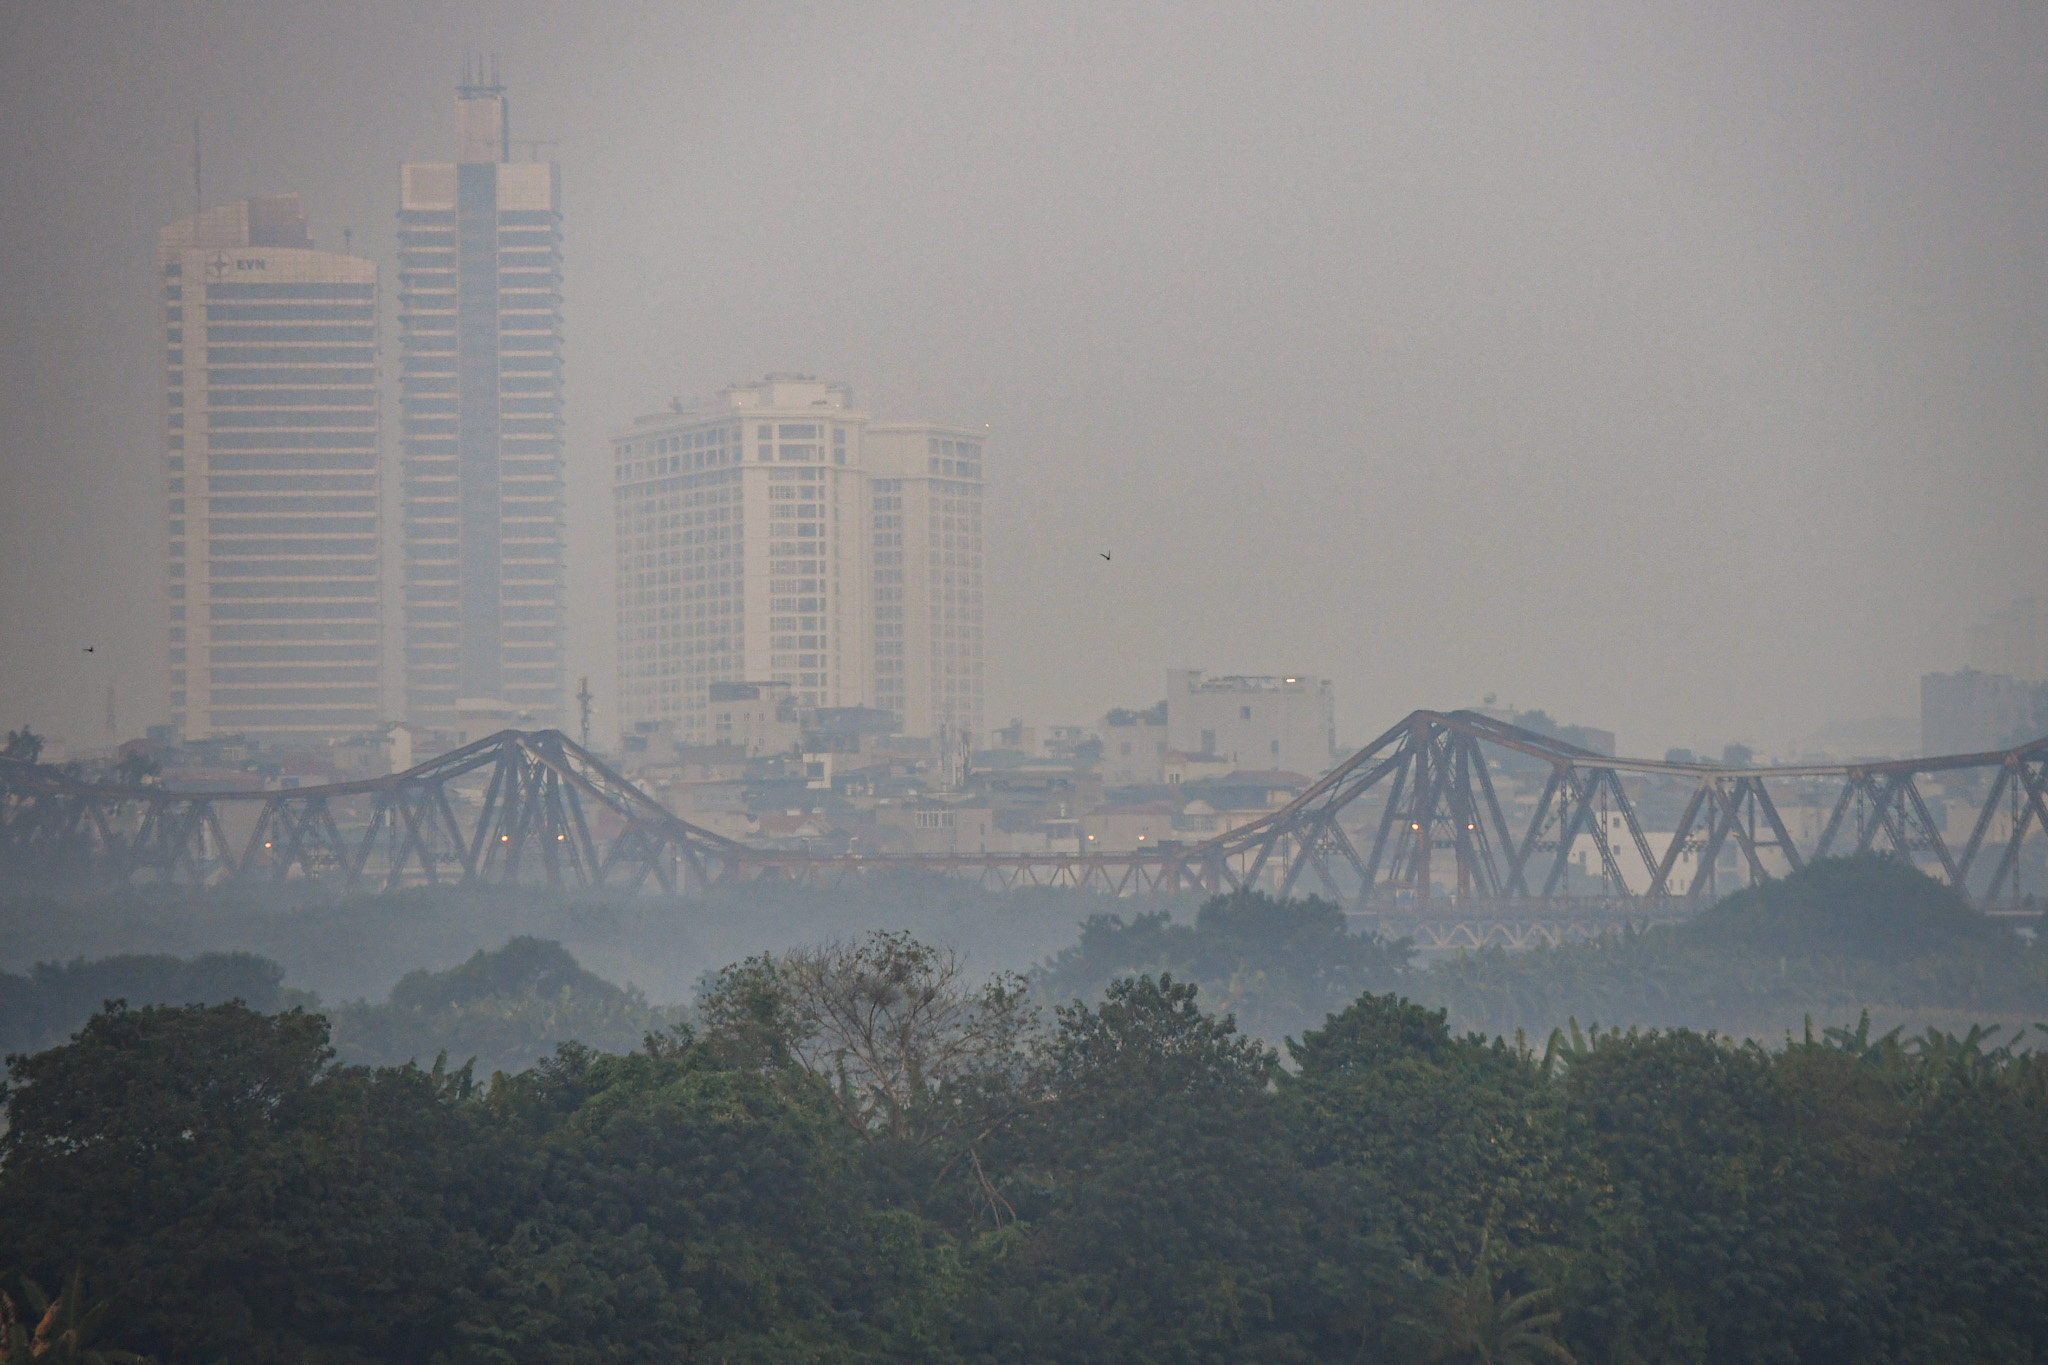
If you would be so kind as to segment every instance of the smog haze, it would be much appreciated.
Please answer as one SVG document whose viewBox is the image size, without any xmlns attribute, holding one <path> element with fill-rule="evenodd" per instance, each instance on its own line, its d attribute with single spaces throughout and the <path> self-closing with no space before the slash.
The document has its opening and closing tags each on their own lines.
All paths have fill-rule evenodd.
<svg viewBox="0 0 2048 1365">
<path fill-rule="evenodd" d="M 2048 496 L 2048 9 L 2037 4 L 1772 6 L 545 6 L 7 3 L 0 50 L 0 229 L 9 245 L 9 325 L 0 330 L 0 721 L 92 744 L 114 684 L 123 738 L 165 718 L 156 231 L 193 211 L 195 118 L 205 202 L 297 192 L 323 249 L 351 242 L 395 279 L 399 163 L 448 160 L 464 54 L 493 54 L 511 99 L 511 139 L 562 165 L 571 678 L 590 675 L 602 730 L 614 711 L 609 436 L 636 416 L 777 370 L 849 382 L 862 409 L 987 429 L 987 715 L 1057 723 L 1155 701 L 1168 666 L 1331 677 L 1342 745 L 1358 744 L 1411 709 L 1500 700 L 1615 730 L 1630 754 L 1740 740 L 1779 751 L 1829 721 L 1916 714 L 1919 674 L 1961 666 L 1964 627 L 2044 582 Z"/>
</svg>

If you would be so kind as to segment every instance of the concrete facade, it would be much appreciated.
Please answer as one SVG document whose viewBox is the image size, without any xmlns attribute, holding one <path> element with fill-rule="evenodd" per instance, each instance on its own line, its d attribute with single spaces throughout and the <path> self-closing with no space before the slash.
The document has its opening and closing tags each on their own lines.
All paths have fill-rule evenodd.
<svg viewBox="0 0 2048 1365">
<path fill-rule="evenodd" d="M 625 727 L 646 727 L 689 746 L 713 742 L 710 684 L 754 680 L 783 684 L 801 708 L 858 706 L 867 701 L 869 681 L 868 493 L 859 463 L 865 414 L 853 410 L 847 386 L 776 374 L 758 383 L 733 385 L 708 402 L 642 417 L 612 440 L 620 719 Z"/>
<path fill-rule="evenodd" d="M 1167 738 L 1170 750 L 1187 755 L 1213 755 L 1237 768 L 1285 770 L 1313 778 L 1329 768 L 1335 759 L 1334 696 L 1329 681 L 1303 676 L 1208 676 L 1196 669 L 1169 670 L 1167 692 Z"/>
<path fill-rule="evenodd" d="M 932 424 L 876 424 L 864 433 L 863 463 L 871 482 L 874 649 L 873 705 L 899 715 L 905 735 L 931 737 L 948 730 L 979 736 L 984 728 L 983 512 L 985 435 Z"/>
<path fill-rule="evenodd" d="M 1143 711 L 1117 710 L 1105 714 L 1096 727 L 1095 734 L 1101 745 L 1099 765 L 1104 785 L 1112 787 L 1161 784 L 1166 781 L 1166 766 L 1174 756 L 1168 739 L 1168 718 L 1162 707 Z"/>
<path fill-rule="evenodd" d="M 162 465 L 166 502 L 167 663 L 171 720 L 177 733 L 196 739 L 236 733 L 269 741 L 311 740 L 374 729 L 380 720 L 378 343 L 378 266 L 371 260 L 316 249 L 296 194 L 234 201 L 164 228 L 158 235 L 158 285 L 166 330 Z"/>
<path fill-rule="evenodd" d="M 759 382 L 731 385 L 711 400 L 642 416 L 612 439 L 619 715 L 622 727 L 689 745 L 719 742 L 710 688 L 749 679 L 780 685 L 804 712 L 869 706 L 893 714 L 902 734 L 918 739 L 978 732 L 982 724 L 982 439 L 970 431 L 927 424 L 879 424 L 855 407 L 847 385 L 775 373 Z"/>
<path fill-rule="evenodd" d="M 511 161 L 506 96 L 497 84 L 464 83 L 457 105 L 458 162 L 406 164 L 402 169 L 399 235 L 401 445 L 403 458 L 405 707 L 412 721 L 448 727 L 464 702 L 485 701 L 507 704 L 549 726 L 564 723 L 565 703 L 560 169 L 552 163 Z"/>
<path fill-rule="evenodd" d="M 711 682 L 708 689 L 712 745 L 732 746 L 747 758 L 798 751 L 802 738 L 802 726 L 790 684 L 775 682 Z"/>
</svg>

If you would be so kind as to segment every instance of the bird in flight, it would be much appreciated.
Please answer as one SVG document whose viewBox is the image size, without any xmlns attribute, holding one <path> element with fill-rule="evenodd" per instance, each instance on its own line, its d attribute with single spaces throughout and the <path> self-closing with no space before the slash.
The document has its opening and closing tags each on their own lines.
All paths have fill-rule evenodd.
<svg viewBox="0 0 2048 1365">
<path fill-rule="evenodd" d="M 1107 561 L 1111 561 L 1111 552 L 1100 552 L 1100 557 Z"/>
<path fill-rule="evenodd" d="M 96 651 L 94 646 L 87 646 L 83 648 L 83 652 L 91 653 Z"/>
</svg>

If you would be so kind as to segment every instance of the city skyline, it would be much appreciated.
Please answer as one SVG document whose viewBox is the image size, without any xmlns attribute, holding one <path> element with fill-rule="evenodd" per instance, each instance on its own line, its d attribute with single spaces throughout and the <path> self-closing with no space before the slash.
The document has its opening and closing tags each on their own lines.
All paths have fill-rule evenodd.
<svg viewBox="0 0 2048 1365">
<path fill-rule="evenodd" d="M 136 729 L 161 667 L 158 441 L 161 302 L 143 278 L 151 233 L 191 211 L 191 116 L 203 125 L 209 204 L 296 189 L 331 248 L 344 226 L 393 279 L 392 165 L 447 157 L 445 88 L 464 46 L 499 49 L 537 145 L 510 154 L 562 161 L 575 214 L 563 289 L 576 352 L 566 415 L 570 681 L 587 670 L 603 694 L 612 632 L 601 433 L 653 393 L 698 393 L 775 367 L 857 377 L 876 416 L 992 424 L 1011 482 L 988 520 L 990 612 L 1013 628 L 988 642 L 989 713 L 1084 718 L 1107 697 L 1146 702 L 1161 664 L 1263 672 L 1281 660 L 1334 679 L 1346 739 L 1393 713 L 1490 694 L 1617 729 L 1640 751 L 1741 741 L 1782 749 L 1833 722 L 1913 716 L 1918 676 L 1963 662 L 1967 629 L 2033 589 L 2044 569 L 2023 515 L 2040 502 L 2039 259 L 2041 114 L 2014 56 L 2039 42 L 2039 14 L 1994 6 L 1939 34 L 1875 13 L 1836 27 L 1723 13 L 1700 27 L 1599 25 L 1577 9 L 1476 32 L 1442 17 L 1336 18 L 1274 32 L 1197 16 L 1136 84 L 1111 80 L 1103 45 L 1032 38 L 992 15 L 935 25 L 821 22 L 787 57 L 801 97 L 757 102 L 719 54 L 794 33 L 786 18 L 636 23 L 624 44 L 617 17 L 420 15 L 403 41 L 314 14 L 168 5 L 144 18 L 24 13 L 9 74 L 11 219 L 26 326 L 9 335 L 4 388 L 12 574 L 0 699 L 45 731 L 91 736 L 109 682 Z M 1859 79 L 1870 69 L 1914 72 L 1903 92 Z M 1286 134 L 1304 121 L 1344 131 L 1306 144 Z M 989 60 L 974 81 L 948 55 L 966 49 Z M 1186 90 L 1214 98 L 1173 115 Z"/>
</svg>

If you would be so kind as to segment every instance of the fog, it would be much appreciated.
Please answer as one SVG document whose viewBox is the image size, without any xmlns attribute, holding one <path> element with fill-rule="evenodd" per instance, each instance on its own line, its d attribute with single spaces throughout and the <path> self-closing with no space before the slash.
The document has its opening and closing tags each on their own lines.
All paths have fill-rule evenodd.
<svg viewBox="0 0 2048 1365">
<path fill-rule="evenodd" d="M 6 3 L 0 7 L 0 227 L 9 255 L 0 356 L 0 721 L 96 744 L 111 682 L 125 737 L 164 717 L 154 232 L 192 210 L 192 120 L 201 125 L 205 201 L 297 191 L 323 248 L 352 240 L 385 266 L 388 370 L 398 164 L 452 156 L 454 90 L 465 51 L 497 54 L 514 128 L 564 168 L 572 677 L 590 675 L 605 733 L 613 678 L 606 435 L 638 414 L 776 369 L 847 380 L 874 413 L 989 426 L 987 715 L 1064 723 L 1155 700 L 1169 665 L 1333 677 L 1342 743 L 1364 740 L 1410 708 L 1500 699 L 1615 730 L 1630 753 L 1741 740 L 1779 751 L 1829 722 L 1917 714 L 1918 674 L 1963 663 L 1963 628 L 2047 577 L 2048 6 L 1884 6 L 614 6 Z"/>
</svg>

